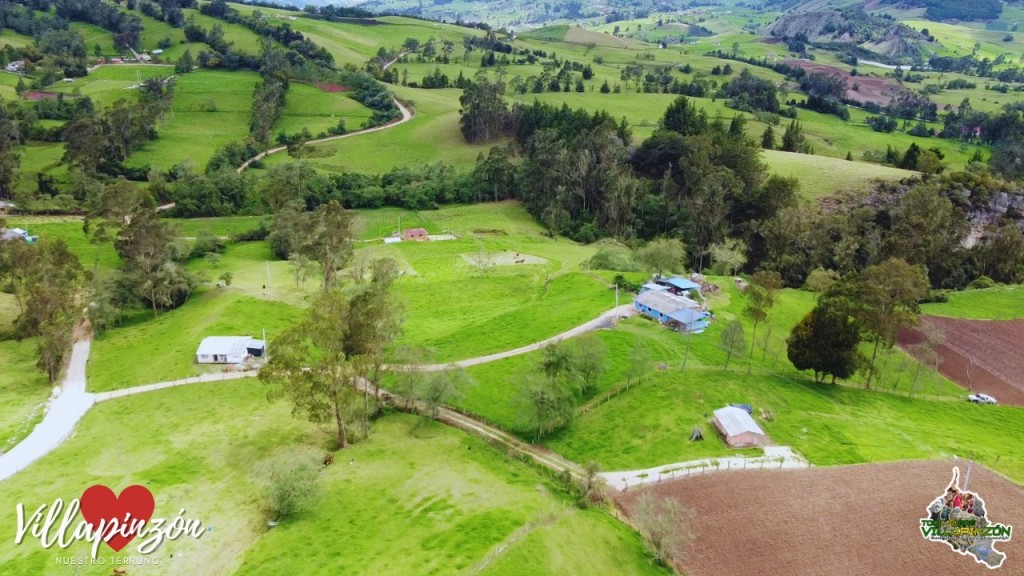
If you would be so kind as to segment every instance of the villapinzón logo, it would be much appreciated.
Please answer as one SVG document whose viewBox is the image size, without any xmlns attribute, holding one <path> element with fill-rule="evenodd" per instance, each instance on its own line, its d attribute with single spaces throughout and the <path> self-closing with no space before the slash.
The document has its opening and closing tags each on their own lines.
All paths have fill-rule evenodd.
<svg viewBox="0 0 1024 576">
<path fill-rule="evenodd" d="M 85 541 L 91 543 L 91 556 L 89 564 L 103 564 L 106 560 L 98 555 L 101 541 L 117 553 L 138 537 L 137 552 L 142 555 L 148 555 L 157 550 L 165 540 L 175 540 L 183 536 L 199 539 L 207 530 L 199 520 L 185 518 L 184 508 L 173 518 L 153 518 L 156 503 L 150 490 L 140 485 L 127 486 L 118 496 L 105 485 L 94 485 L 85 490 L 81 497 L 65 502 L 59 497 L 51 504 L 42 504 L 30 512 L 22 502 L 17 505 L 17 530 L 14 544 L 21 544 L 27 536 L 36 539 L 43 549 L 59 548 L 66 549 L 77 542 Z M 81 564 L 83 559 L 66 557 L 67 564 Z"/>
<path fill-rule="evenodd" d="M 1012 535 L 1012 526 L 993 522 L 988 517 L 988 511 L 984 501 L 977 493 L 966 491 L 967 484 L 970 474 L 969 468 L 963 491 L 959 485 L 959 468 L 954 466 L 952 479 L 945 492 L 933 501 L 926 509 L 928 515 L 919 522 L 922 534 L 926 539 L 936 542 L 943 542 L 962 555 L 970 555 L 978 562 L 991 569 L 1000 568 L 1007 555 L 994 547 L 996 542 L 1009 541 Z"/>
</svg>

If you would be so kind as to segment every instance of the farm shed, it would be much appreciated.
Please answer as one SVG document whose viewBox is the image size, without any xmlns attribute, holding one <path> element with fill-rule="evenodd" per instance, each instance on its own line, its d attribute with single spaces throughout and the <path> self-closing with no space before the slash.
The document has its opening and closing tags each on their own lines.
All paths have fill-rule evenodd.
<svg viewBox="0 0 1024 576">
<path fill-rule="evenodd" d="M 0 241 L 4 241 L 21 240 L 30 244 L 35 242 L 39 238 L 36 236 L 30 236 L 27 231 L 19 228 L 11 228 L 7 229 L 0 229 Z"/>
<path fill-rule="evenodd" d="M 651 289 L 640 293 L 634 301 L 634 309 L 664 324 L 668 324 L 674 327 L 681 327 L 685 330 L 703 329 L 707 325 L 706 318 L 710 315 L 706 312 L 701 310 L 699 303 L 686 297 L 673 294 L 665 290 L 657 290 Z M 677 315 L 676 319 L 671 318 L 673 314 Z M 687 311 L 693 311 L 692 315 Z"/>
<path fill-rule="evenodd" d="M 641 285 L 639 292 L 641 294 L 652 291 L 660 292 L 667 291 L 668 287 L 663 285 L 652 282 L 649 282 Z"/>
<path fill-rule="evenodd" d="M 403 240 L 410 241 L 428 241 L 428 234 L 426 230 L 422 228 L 413 228 L 404 231 L 403 236 Z"/>
<path fill-rule="evenodd" d="M 749 414 L 743 409 L 732 406 L 727 406 L 714 411 L 714 424 L 729 445 L 735 447 L 763 446 L 769 444 L 770 440 L 765 433 Z"/>
<path fill-rule="evenodd" d="M 677 276 L 674 276 L 669 278 L 660 278 L 655 280 L 654 282 L 665 287 L 674 294 L 684 294 L 689 291 L 696 290 L 699 295 L 701 288 L 700 284 L 694 282 L 688 279 Z"/>
<path fill-rule="evenodd" d="M 242 363 L 250 356 L 262 356 L 265 350 L 265 343 L 248 336 L 211 336 L 203 339 L 196 352 L 196 363 Z"/>
<path fill-rule="evenodd" d="M 711 316 L 709 312 L 691 308 L 685 308 L 668 314 L 668 325 L 686 332 L 700 332 L 707 328 L 709 324 L 708 319 Z"/>
</svg>

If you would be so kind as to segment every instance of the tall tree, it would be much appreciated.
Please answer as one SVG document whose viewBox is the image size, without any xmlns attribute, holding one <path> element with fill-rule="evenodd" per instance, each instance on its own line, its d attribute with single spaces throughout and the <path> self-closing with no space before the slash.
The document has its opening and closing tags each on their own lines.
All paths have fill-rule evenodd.
<svg viewBox="0 0 1024 576">
<path fill-rule="evenodd" d="M 580 390 L 584 397 L 591 393 L 606 369 L 606 362 L 607 348 L 602 340 L 596 334 L 589 333 L 575 338 L 575 349 L 572 360 L 572 370 L 580 382 Z"/>
<path fill-rule="evenodd" d="M 706 131 L 708 125 L 706 112 L 695 105 L 685 96 L 680 96 L 669 105 L 660 123 L 662 128 L 687 136 L 700 134 Z"/>
<path fill-rule="evenodd" d="M 746 291 L 748 301 L 742 313 L 753 321 L 751 349 L 748 365 L 748 375 L 751 373 L 758 325 L 768 318 L 768 312 L 775 304 L 778 291 L 783 287 L 782 278 L 777 272 L 762 270 L 755 273 Z"/>
<path fill-rule="evenodd" d="M 319 207 L 311 213 L 308 222 L 308 227 L 304 232 L 308 235 L 301 252 L 320 264 L 323 276 L 324 291 L 333 286 L 336 280 L 338 271 L 346 266 L 353 256 L 352 226 L 354 219 L 353 214 L 346 210 L 336 201 L 332 201 Z"/>
<path fill-rule="evenodd" d="M 829 290 L 828 296 L 845 298 L 851 305 L 851 314 L 873 345 L 868 367 L 866 386 L 869 390 L 876 372 L 876 361 L 880 348 L 893 346 L 900 331 L 915 324 L 920 302 L 928 293 L 929 287 L 925 267 L 908 264 L 905 260 L 891 258 L 881 263 L 867 267 L 860 275 L 849 274 Z"/>
<path fill-rule="evenodd" d="M 340 291 L 332 290 L 323 293 L 312 305 L 305 319 L 276 338 L 271 347 L 273 353 L 259 375 L 260 380 L 273 385 L 268 398 L 289 397 L 294 405 L 293 414 L 303 414 L 312 422 L 320 424 L 333 423 L 338 447 L 348 447 L 350 428 L 364 407 L 362 400 L 356 389 L 356 372 L 345 352 L 349 316 L 352 312 L 348 301 Z"/>
<path fill-rule="evenodd" d="M 371 265 L 372 277 L 368 284 L 361 285 L 359 290 L 351 297 L 351 306 L 360 313 L 350 316 L 348 338 L 345 345 L 345 352 L 349 358 L 359 359 L 359 366 L 365 369 L 363 376 L 373 383 L 375 395 L 379 398 L 379 376 L 384 357 L 385 351 L 401 332 L 401 304 L 390 290 L 400 273 L 397 263 L 390 258 L 374 260 Z"/>
<path fill-rule="evenodd" d="M 787 356 L 798 370 L 813 370 L 815 382 L 823 382 L 825 375 L 831 375 L 833 384 L 836 378 L 847 378 L 856 372 L 859 361 L 858 345 L 860 341 L 860 329 L 850 314 L 847 303 L 839 298 L 822 298 L 814 309 L 803 318 L 792 331 L 787 341 Z"/>
<path fill-rule="evenodd" d="M 637 250 L 636 255 L 637 260 L 649 270 L 661 276 L 663 272 L 675 272 L 680 270 L 685 256 L 685 249 L 682 242 L 677 239 L 661 238 L 652 241 L 645 246 Z"/>
<path fill-rule="evenodd" d="M 783 135 L 781 148 L 783 151 L 805 153 L 809 151 L 806 139 L 803 133 L 802 127 L 797 120 L 792 120 L 786 129 Z"/>
<path fill-rule="evenodd" d="M 568 425 L 573 418 L 575 402 L 572 390 L 568 382 L 561 378 L 552 379 L 539 374 L 528 376 L 515 401 L 519 406 L 518 411 L 522 427 L 532 432 L 538 440 L 559 428 Z"/>
<path fill-rule="evenodd" d="M 10 118 L 2 101 L 0 101 L 0 199 L 12 199 L 14 190 L 17 183 L 18 169 L 20 165 L 20 155 L 15 152 L 14 147 L 19 143 L 19 132 L 17 124 Z"/>
<path fill-rule="evenodd" d="M 726 352 L 726 357 L 724 369 L 728 371 L 728 366 L 730 362 L 732 355 L 745 349 L 745 336 L 742 323 L 738 320 L 731 320 L 725 327 L 720 337 L 720 348 Z"/>
<path fill-rule="evenodd" d="M 469 143 L 486 143 L 505 135 L 508 129 L 509 115 L 507 103 L 504 98 L 505 85 L 500 82 L 490 82 L 485 73 L 481 72 L 465 90 L 460 98 L 460 103 L 462 107 L 460 124 L 463 136 Z"/>
<path fill-rule="evenodd" d="M 84 272 L 76 256 L 69 251 L 63 240 L 44 240 L 34 246 L 17 241 L 0 242 L 0 287 L 14 295 L 19 306 L 19 314 L 15 320 L 15 337 L 20 338 L 39 336 L 37 366 L 47 374 L 52 383 L 58 379 L 66 356 L 71 347 L 73 326 L 80 313 Z"/>
<path fill-rule="evenodd" d="M 883 247 L 883 253 L 890 257 L 901 258 L 911 264 L 927 266 L 929 279 L 937 286 L 949 275 L 962 251 L 961 242 L 969 227 L 966 216 L 963 211 L 953 205 L 935 185 L 923 184 L 914 187 L 901 198 L 891 214 L 892 225 Z"/>
<path fill-rule="evenodd" d="M 159 219 L 151 192 L 126 180 L 118 180 L 103 187 L 97 196 L 89 199 L 89 207 L 84 227 L 95 242 L 107 241 L 113 237 L 114 247 L 122 261 L 121 273 L 136 296 L 149 305 L 155 317 L 160 308 L 176 307 L 186 301 L 194 286 L 194 279 L 175 260 L 174 243 L 177 235 L 170 226 Z"/>
</svg>

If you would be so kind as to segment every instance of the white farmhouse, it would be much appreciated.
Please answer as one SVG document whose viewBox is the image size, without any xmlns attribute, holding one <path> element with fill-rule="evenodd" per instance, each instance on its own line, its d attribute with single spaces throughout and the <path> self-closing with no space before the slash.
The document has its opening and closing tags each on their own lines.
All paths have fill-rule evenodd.
<svg viewBox="0 0 1024 576">
<path fill-rule="evenodd" d="M 201 364 L 216 363 L 243 363 L 249 356 L 262 357 L 265 351 L 265 342 L 246 336 L 211 336 L 203 339 L 196 352 L 196 362 Z"/>
</svg>

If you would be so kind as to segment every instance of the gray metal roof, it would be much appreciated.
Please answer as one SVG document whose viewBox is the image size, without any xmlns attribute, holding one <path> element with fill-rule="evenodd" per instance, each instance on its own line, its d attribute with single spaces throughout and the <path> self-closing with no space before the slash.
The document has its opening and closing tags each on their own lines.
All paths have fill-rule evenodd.
<svg viewBox="0 0 1024 576">
<path fill-rule="evenodd" d="M 212 336 L 204 338 L 200 344 L 196 354 L 201 356 L 224 355 L 247 355 L 247 346 L 253 339 L 249 336 Z"/>
<path fill-rule="evenodd" d="M 652 291 L 644 292 L 636 297 L 636 301 L 666 315 L 683 309 L 700 307 L 698 303 L 690 299 L 683 297 L 674 295 L 664 291 Z"/>
<path fill-rule="evenodd" d="M 745 410 L 731 406 L 727 406 L 714 411 L 715 416 L 727 436 L 733 436 L 747 432 L 752 432 L 761 435 L 765 435 L 765 433 L 754 420 Z"/>
</svg>

